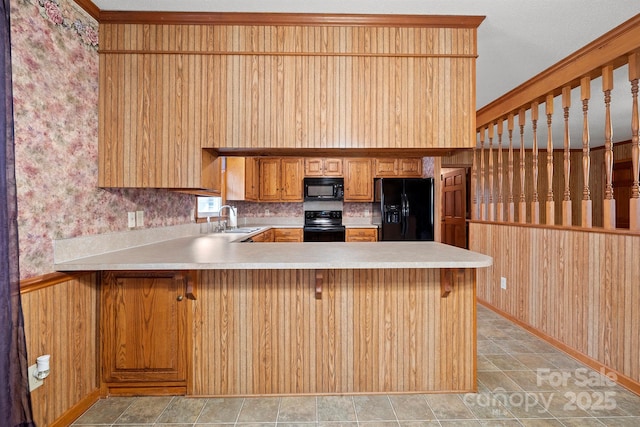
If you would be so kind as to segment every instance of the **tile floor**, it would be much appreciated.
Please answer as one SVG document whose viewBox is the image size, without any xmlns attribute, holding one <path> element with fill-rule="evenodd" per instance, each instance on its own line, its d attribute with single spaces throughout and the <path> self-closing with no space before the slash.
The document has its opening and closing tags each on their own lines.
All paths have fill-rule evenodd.
<svg viewBox="0 0 640 427">
<path fill-rule="evenodd" d="M 602 376 L 484 307 L 478 306 L 478 394 L 437 394 L 279 397 L 257 398 L 115 397 L 98 401 L 73 424 L 79 426 L 151 426 L 202 427 L 206 426 L 279 427 L 365 427 L 502 426 L 640 426 L 640 397 L 608 381 Z"/>
</svg>

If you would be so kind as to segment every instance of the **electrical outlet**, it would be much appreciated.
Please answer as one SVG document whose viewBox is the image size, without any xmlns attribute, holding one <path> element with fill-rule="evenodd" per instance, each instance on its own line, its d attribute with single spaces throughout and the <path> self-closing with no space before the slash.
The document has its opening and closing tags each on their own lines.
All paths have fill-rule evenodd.
<svg viewBox="0 0 640 427">
<path fill-rule="evenodd" d="M 143 227 L 144 225 L 144 211 L 140 210 L 138 211 L 136 211 L 136 220 L 135 218 L 136 226 L 139 227 Z"/>
<path fill-rule="evenodd" d="M 270 211 L 269 209 L 265 209 L 265 216 L 270 216 Z"/>
<path fill-rule="evenodd" d="M 134 212 L 128 212 L 128 227 L 131 228 L 135 228 L 136 226 L 136 213 Z"/>
<path fill-rule="evenodd" d="M 370 212 L 368 208 L 367 207 L 364 211 L 364 216 L 367 217 L 370 215 Z"/>
<path fill-rule="evenodd" d="M 507 288 L 507 282 L 506 277 L 501 277 L 500 283 L 501 289 L 506 290 Z"/>
<path fill-rule="evenodd" d="M 37 370 L 37 364 L 34 364 L 28 367 L 28 368 L 29 390 L 32 391 L 36 389 L 42 385 L 44 380 L 41 380 L 34 376 Z"/>
</svg>

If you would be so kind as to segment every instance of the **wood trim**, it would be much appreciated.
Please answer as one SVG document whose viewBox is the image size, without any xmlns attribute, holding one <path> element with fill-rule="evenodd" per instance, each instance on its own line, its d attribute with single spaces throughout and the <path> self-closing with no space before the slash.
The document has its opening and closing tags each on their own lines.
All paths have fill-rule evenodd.
<svg viewBox="0 0 640 427">
<path fill-rule="evenodd" d="M 254 56 L 258 57 L 262 56 L 313 57 L 361 57 L 372 58 L 376 57 L 387 58 L 444 58 L 477 59 L 478 54 L 457 54 L 435 53 L 385 53 L 363 52 L 325 52 L 303 51 L 213 51 L 165 50 L 153 50 L 133 49 L 129 50 L 111 49 L 103 49 L 98 51 L 100 54 L 121 55 L 140 54 L 172 55 L 231 56 Z"/>
<path fill-rule="evenodd" d="M 255 13 L 233 12 L 158 12 L 136 11 L 103 11 L 99 13 L 100 23 L 137 24 L 178 24 L 229 25 L 312 26 L 385 26 L 400 27 L 477 28 L 484 20 L 486 16 L 444 15 L 384 15 L 362 14 L 326 14 L 304 13 Z"/>
<path fill-rule="evenodd" d="M 72 273 L 58 272 L 53 272 L 42 275 L 20 280 L 20 291 L 21 295 L 26 293 L 35 291 L 58 284 L 87 275 L 93 274 L 95 272 L 76 272 Z"/>
<path fill-rule="evenodd" d="M 558 340 L 550 336 L 526 323 L 519 320 L 519 319 L 481 299 L 477 298 L 478 303 L 500 315 L 531 333 L 541 339 L 547 342 L 582 363 L 595 370 L 614 373 L 617 377 L 617 383 L 623 386 L 636 394 L 640 395 L 640 383 L 592 358 L 570 347 Z"/>
<path fill-rule="evenodd" d="M 99 8 L 90 0 L 74 0 L 74 2 L 98 22 L 100 21 L 100 16 L 101 12 Z"/>
<path fill-rule="evenodd" d="M 639 48 L 638 43 L 640 39 L 640 13 L 632 18 L 532 78 L 489 104 L 479 109 L 476 114 L 476 125 L 478 129 L 495 120 L 519 109 L 524 106 L 528 108 L 532 101 L 544 102 L 547 95 L 552 93 L 555 97 L 561 93 L 563 86 L 574 88 L 580 85 L 580 78 L 587 75 L 593 80 L 601 76 L 603 64 L 611 64 L 616 68 L 626 63 L 628 54 Z"/>
<path fill-rule="evenodd" d="M 97 389 L 88 395 L 75 405 L 64 413 L 64 414 L 50 424 L 49 423 L 49 427 L 66 427 L 70 425 L 85 412 L 95 403 L 101 398 L 101 390 Z"/>
<path fill-rule="evenodd" d="M 278 156 L 283 157 L 287 156 L 300 157 L 333 157 L 337 156 L 345 158 L 356 157 L 382 158 L 387 157 L 439 157 L 449 155 L 457 151 L 448 148 L 439 148 L 435 149 L 429 148 L 397 148 L 399 149 L 374 148 L 370 149 L 366 148 L 295 148 L 291 149 L 283 148 L 260 148 L 245 147 L 241 148 L 233 148 L 205 149 L 218 152 L 220 156 L 257 157 Z"/>
</svg>

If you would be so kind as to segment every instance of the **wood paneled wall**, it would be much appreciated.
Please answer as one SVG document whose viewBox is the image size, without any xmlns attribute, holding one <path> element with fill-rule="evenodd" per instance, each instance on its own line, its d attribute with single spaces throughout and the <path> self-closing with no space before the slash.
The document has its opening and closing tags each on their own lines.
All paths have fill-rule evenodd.
<svg viewBox="0 0 640 427">
<path fill-rule="evenodd" d="M 96 274 L 86 274 L 62 279 L 59 283 L 48 284 L 44 283 L 34 287 L 23 287 L 22 300 L 29 365 L 35 364 L 38 356 L 50 353 L 51 373 L 44 381 L 42 386 L 31 393 L 35 423 L 40 426 L 66 426 L 97 400 L 100 394 L 100 384 L 98 378 L 99 366 L 97 332 L 98 294 Z"/>
<path fill-rule="evenodd" d="M 250 395 L 304 393 L 354 393 L 365 392 L 458 391 L 475 389 L 475 309 L 474 270 L 467 270 L 459 277 L 455 277 L 453 290 L 447 298 L 440 297 L 440 270 L 318 270 L 324 275 L 322 299 L 315 299 L 315 272 L 311 270 L 265 270 L 201 271 L 199 293 L 194 309 L 193 395 Z"/>
<path fill-rule="evenodd" d="M 637 283 L 640 276 L 640 236 L 544 227 L 481 223 L 470 223 L 470 249 L 494 257 L 493 267 L 479 270 L 477 276 L 477 295 L 479 299 L 504 312 L 534 329 L 566 346 L 573 352 L 586 357 L 616 372 L 622 382 L 636 390 L 640 390 L 640 310 L 640 288 Z M 507 290 L 500 289 L 500 277 L 507 278 Z"/>
<path fill-rule="evenodd" d="M 168 188 L 179 178 L 198 181 L 200 175 L 199 148 L 254 149 L 417 148 L 426 149 L 473 147 L 475 143 L 475 88 L 476 28 L 480 19 L 474 25 L 461 28 L 365 26 L 203 25 L 101 24 L 100 39 L 100 126 L 102 185 L 131 185 L 128 181 L 156 183 Z M 130 175 L 128 168 L 160 161 L 163 166 L 150 176 L 142 171 L 142 176 L 122 181 L 117 177 Z"/>
</svg>

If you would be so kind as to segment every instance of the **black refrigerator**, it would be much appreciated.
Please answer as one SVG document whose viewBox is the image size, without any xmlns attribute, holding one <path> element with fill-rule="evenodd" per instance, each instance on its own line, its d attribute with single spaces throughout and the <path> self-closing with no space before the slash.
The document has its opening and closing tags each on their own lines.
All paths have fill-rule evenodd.
<svg viewBox="0 0 640 427">
<path fill-rule="evenodd" d="M 374 181 L 375 193 L 374 197 L 373 220 L 379 227 L 379 241 L 410 241 L 421 240 L 434 241 L 434 178 L 379 178 Z"/>
</svg>

